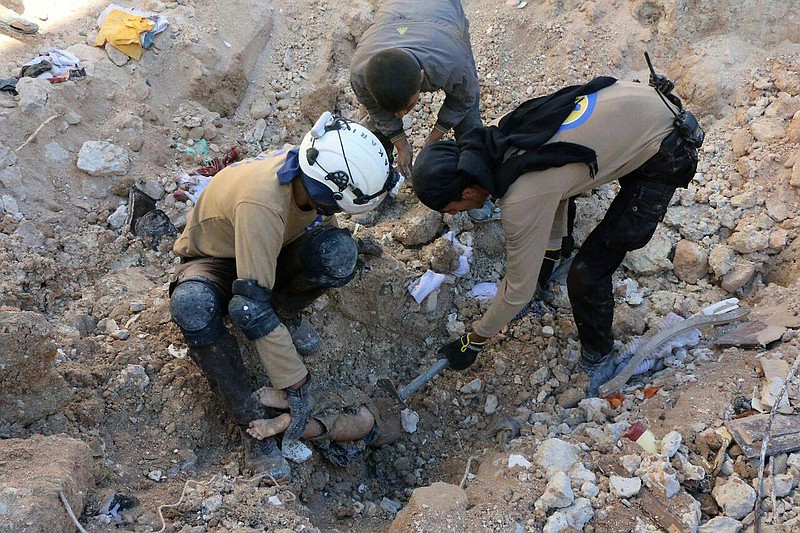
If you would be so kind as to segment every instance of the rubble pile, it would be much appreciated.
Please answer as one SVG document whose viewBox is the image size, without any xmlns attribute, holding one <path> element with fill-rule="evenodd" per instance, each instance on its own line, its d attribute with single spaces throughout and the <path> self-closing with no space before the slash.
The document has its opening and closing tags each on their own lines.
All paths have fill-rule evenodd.
<svg viewBox="0 0 800 533">
<path fill-rule="evenodd" d="M 24 64 L 53 46 L 76 55 L 85 74 L 57 82 L 21 76 L 13 93 L 0 94 L 0 463 L 15 466 L 0 473 L 0 512 L 10 530 L 73 530 L 58 493 L 62 492 L 88 531 L 157 531 L 162 513 L 167 531 L 331 530 L 653 531 L 683 529 L 712 533 L 752 530 L 758 513 L 763 524 L 790 531 L 800 522 L 800 444 L 792 430 L 800 400 L 797 378 L 785 380 L 799 353 L 800 71 L 796 30 L 799 18 L 791 2 L 746 2 L 733 8 L 718 0 L 686 10 L 650 2 L 465 2 L 482 89 L 482 116 L 490 121 L 527 99 L 601 74 L 647 81 L 642 51 L 648 50 L 707 130 L 697 176 L 687 189 L 679 191 L 650 245 L 630 255 L 613 280 L 617 303 L 614 330 L 621 346 L 656 329 L 671 312 L 686 318 L 733 295 L 752 310 L 746 321 L 699 331 L 699 340 L 672 348 L 652 368 L 606 399 L 583 399 L 570 394 L 579 348 L 564 285 L 558 283 L 488 344 L 475 365 L 463 373 L 446 371 L 410 400 L 400 441 L 374 450 L 344 470 L 314 455 L 294 468 L 287 487 L 249 480 L 242 470 L 238 432 L 195 365 L 170 317 L 166 287 L 176 261 L 170 245 L 194 204 L 181 177 L 224 157 L 234 145 L 247 157 L 298 141 L 322 110 L 336 109 L 353 118 L 361 114 L 348 83 L 348 64 L 355 42 L 372 17 L 375 2 L 135 1 L 130 5 L 170 20 L 136 61 L 110 45 L 95 46 L 101 7 L 67 0 L 38 13 L 39 35 L 0 39 L 0 79 L 17 78 Z M 339 224 L 373 246 L 352 283 L 316 301 L 309 317 L 323 337 L 323 351 L 306 361 L 322 385 L 353 386 L 377 396 L 381 376 L 404 384 L 436 360 L 435 348 L 463 332 L 488 307 L 491 288 L 506 273 L 501 222 L 474 223 L 465 215 L 440 215 L 422 207 L 406 185 L 394 201 L 368 214 L 339 217 Z M 576 238 L 579 244 L 602 216 L 617 191 L 611 183 L 578 200 Z M 413 147 L 420 149 L 443 96 L 426 94 L 405 120 Z M 134 186 L 166 217 L 164 231 L 147 235 L 137 231 Z M 759 489 L 760 447 L 771 408 L 776 407 L 773 440 Z M 438 281 L 418 301 L 408 287 L 430 271 Z M 245 363 L 259 386 L 267 381 L 256 355 L 248 350 Z M 761 18 L 728 19 L 729 10 L 762 12 Z"/>
</svg>

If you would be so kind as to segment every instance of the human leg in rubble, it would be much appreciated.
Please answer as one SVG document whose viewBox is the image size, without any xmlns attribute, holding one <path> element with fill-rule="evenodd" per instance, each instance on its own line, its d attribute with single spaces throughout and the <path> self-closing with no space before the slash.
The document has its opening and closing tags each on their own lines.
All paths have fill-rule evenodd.
<svg viewBox="0 0 800 533">
<path fill-rule="evenodd" d="M 311 403 L 312 407 L 310 419 L 304 431 L 303 438 L 308 439 L 328 458 L 341 466 L 346 466 L 358 455 L 371 446 L 378 446 L 398 440 L 400 433 L 400 421 L 395 412 L 396 408 L 394 402 L 379 399 L 374 402 L 360 390 L 355 388 L 345 389 L 316 389 L 312 396 Z M 265 439 L 282 433 L 291 424 L 291 413 L 284 413 L 274 418 L 257 420 L 250 423 L 248 434 L 259 439 Z M 286 394 L 283 390 L 267 387 L 263 387 L 256 392 L 263 405 L 274 409 L 285 410 L 289 407 Z"/>
<path fill-rule="evenodd" d="M 341 286 L 352 278 L 357 256 L 357 243 L 343 230 L 335 228 L 334 214 L 342 211 L 353 214 L 364 213 L 375 208 L 398 182 L 378 141 L 367 129 L 341 116 L 325 112 L 296 147 L 265 153 L 227 166 L 214 175 L 198 199 L 173 250 L 183 263 L 176 272 L 177 287 L 173 291 L 173 315 L 192 348 L 205 348 L 225 337 L 221 319 L 226 310 L 231 320 L 254 345 L 272 386 L 286 391 L 292 420 L 281 441 L 284 448 L 301 436 L 309 417 L 312 379 L 286 325 L 306 306 L 327 288 Z M 225 352 L 229 357 L 227 373 L 238 373 L 225 388 L 226 401 L 241 425 L 266 416 L 249 408 L 238 417 L 235 403 L 250 405 L 250 387 L 236 350 L 232 350 L 227 342 Z M 225 265 L 224 280 L 200 275 L 189 284 L 188 265 L 217 260 Z M 295 343 L 313 348 L 314 337 L 300 320 L 294 334 Z M 209 338 L 191 339 L 192 335 L 208 328 L 214 332 Z M 215 369 L 205 364 L 207 358 L 197 358 L 206 375 L 214 374 Z M 222 391 L 221 381 L 216 374 L 210 382 Z M 211 281 L 213 289 L 202 286 L 204 280 Z M 279 260 L 283 249 L 289 247 L 283 259 Z"/>
<path fill-rule="evenodd" d="M 650 241 L 666 211 L 676 188 L 687 186 L 694 175 L 697 164 L 696 151 L 684 143 L 677 130 L 662 141 L 659 152 L 637 169 L 619 180 L 621 188 L 602 220 L 586 239 L 574 260 L 567 278 L 568 293 L 582 348 L 579 366 L 588 376 L 587 397 L 597 396 L 597 388 L 614 375 L 612 326 L 614 311 L 614 300 L 612 288 L 612 275 L 622 262 L 627 252 L 642 248 Z"/>
<path fill-rule="evenodd" d="M 199 258 L 179 266 L 176 272 L 176 281 L 172 284 L 170 305 L 173 318 L 182 331 L 189 350 L 188 354 L 207 379 L 211 387 L 223 400 L 234 421 L 240 428 L 244 447 L 246 466 L 256 473 L 266 473 L 277 480 L 287 478 L 290 474 L 290 468 L 277 446 L 275 439 L 253 439 L 245 430 L 252 420 L 264 418 L 270 414 L 257 398 L 250 378 L 244 366 L 238 343 L 224 325 L 223 320 L 231 296 L 230 287 L 236 276 L 235 263 L 233 259 Z"/>
</svg>

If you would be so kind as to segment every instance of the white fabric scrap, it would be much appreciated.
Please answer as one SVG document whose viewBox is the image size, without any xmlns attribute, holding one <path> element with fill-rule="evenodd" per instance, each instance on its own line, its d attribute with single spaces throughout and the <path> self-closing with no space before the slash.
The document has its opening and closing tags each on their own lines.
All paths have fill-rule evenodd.
<svg viewBox="0 0 800 533">
<path fill-rule="evenodd" d="M 473 248 L 470 246 L 466 246 L 459 241 L 454 231 L 449 231 L 442 236 L 444 238 L 450 241 L 459 252 L 459 266 L 452 274 L 460 278 L 470 272 L 470 265 L 473 253 Z"/>
<path fill-rule="evenodd" d="M 437 273 L 431 270 L 427 270 L 423 275 L 411 283 L 408 287 L 408 291 L 418 304 L 421 304 L 424 299 L 435 290 L 439 288 L 446 278 L 446 275 Z"/>
<path fill-rule="evenodd" d="M 483 301 L 496 297 L 497 292 L 497 287 L 496 283 L 490 282 L 484 282 L 476 284 L 468 293 L 467 296 L 473 298 Z"/>
<path fill-rule="evenodd" d="M 213 178 L 194 173 L 190 175 L 189 173 L 183 172 L 178 179 L 179 188 L 183 189 L 183 192 L 195 203 L 196 203 L 200 195 L 211 180 Z"/>
<path fill-rule="evenodd" d="M 45 54 L 41 55 L 26 63 L 22 66 L 36 65 L 46 60 L 50 62 L 52 66 L 50 71 L 40 74 L 38 78 L 45 78 L 58 77 L 64 74 L 68 71 L 74 68 L 78 68 L 80 64 L 79 58 L 73 54 L 64 50 L 51 47 L 47 49 Z"/>
</svg>

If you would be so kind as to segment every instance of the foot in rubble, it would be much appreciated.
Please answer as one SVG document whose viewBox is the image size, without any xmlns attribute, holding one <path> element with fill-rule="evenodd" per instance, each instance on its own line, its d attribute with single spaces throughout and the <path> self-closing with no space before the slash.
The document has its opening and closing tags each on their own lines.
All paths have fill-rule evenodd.
<svg viewBox="0 0 800 533">
<path fill-rule="evenodd" d="M 496 206 L 487 198 L 481 208 L 468 210 L 468 214 L 471 220 L 475 222 L 483 222 L 493 220 L 501 220 L 501 215 L 500 208 Z"/>
<path fill-rule="evenodd" d="M 612 378 L 613 378 L 616 366 L 612 352 L 593 361 L 583 356 L 579 359 L 576 369 L 586 375 L 588 379 L 588 384 L 585 397 L 590 398 L 598 397 L 598 388 Z"/>
<path fill-rule="evenodd" d="M 400 422 L 392 403 L 372 402 L 362 391 L 352 388 L 342 390 L 322 390 L 317 393 L 309 422 L 302 437 L 313 439 L 323 436 L 333 442 L 353 442 L 366 438 L 376 427 L 378 436 L 375 442 L 377 446 L 399 439 Z M 275 418 L 254 420 L 247 431 L 253 437 L 259 439 L 268 438 L 284 432 L 291 424 L 291 414 L 285 413 Z M 279 409 L 289 409 L 285 390 L 263 387 L 255 393 L 264 406 Z"/>
<path fill-rule="evenodd" d="M 242 432 L 245 456 L 245 466 L 250 469 L 253 475 L 266 474 L 270 476 L 276 481 L 287 480 L 291 475 L 291 470 L 288 463 L 277 446 L 275 439 L 271 438 L 258 439 L 251 436 L 248 430 Z"/>
<path fill-rule="evenodd" d="M 289 331 L 294 345 L 298 353 L 303 356 L 310 355 L 318 351 L 321 345 L 321 338 L 311 323 L 302 315 L 298 315 L 294 317 L 282 320 L 283 323 Z"/>
</svg>

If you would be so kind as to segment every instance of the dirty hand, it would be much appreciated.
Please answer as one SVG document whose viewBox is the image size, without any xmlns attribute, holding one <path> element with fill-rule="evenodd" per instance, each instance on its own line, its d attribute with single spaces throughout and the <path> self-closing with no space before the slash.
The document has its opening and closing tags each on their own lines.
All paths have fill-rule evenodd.
<svg viewBox="0 0 800 533">
<path fill-rule="evenodd" d="M 394 145 L 397 152 L 396 163 L 396 167 L 403 176 L 407 177 L 411 177 L 412 159 L 413 159 L 411 146 L 406 138 L 399 139 L 401 140 L 396 141 Z"/>
<path fill-rule="evenodd" d="M 282 441 L 282 447 L 285 451 L 289 446 L 302 437 L 311 415 L 312 407 L 312 396 L 311 392 L 312 382 L 311 375 L 309 374 L 306 381 L 303 385 L 296 389 L 291 387 L 284 389 L 286 396 L 291 416 L 291 422 L 284 433 Z"/>
<path fill-rule="evenodd" d="M 485 342 L 476 342 L 474 333 L 470 332 L 453 341 L 446 344 L 439 349 L 439 354 L 440 358 L 447 358 L 449 363 L 449 367 L 454 370 L 464 370 L 474 363 L 480 351 L 484 348 Z"/>
</svg>

